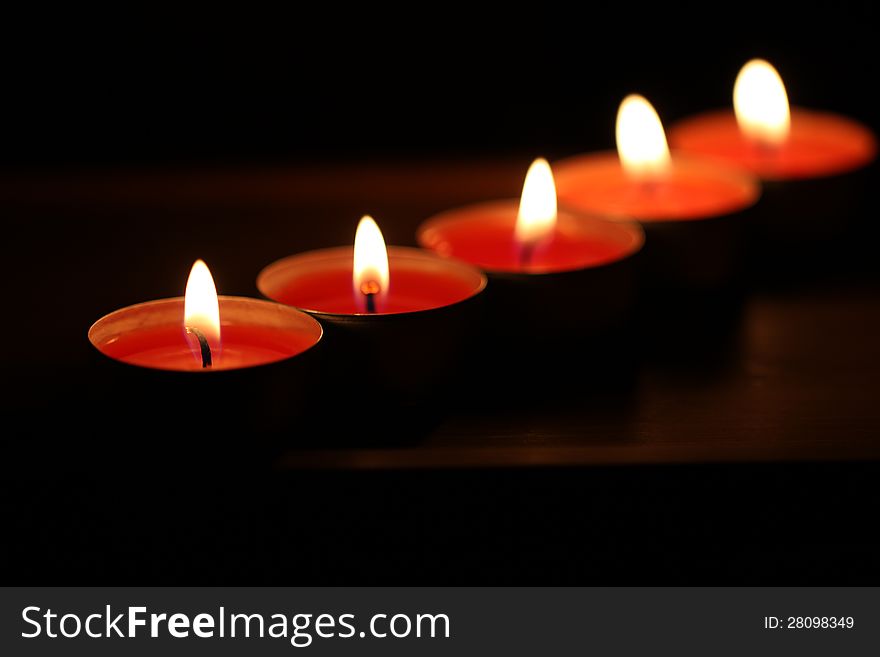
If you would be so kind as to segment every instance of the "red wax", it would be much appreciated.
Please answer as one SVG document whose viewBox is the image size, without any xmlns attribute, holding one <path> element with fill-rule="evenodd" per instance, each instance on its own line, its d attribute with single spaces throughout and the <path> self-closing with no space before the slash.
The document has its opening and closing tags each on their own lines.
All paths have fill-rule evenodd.
<svg viewBox="0 0 880 657">
<path fill-rule="evenodd" d="M 734 112 L 724 110 L 706 113 L 681 121 L 670 128 L 668 135 L 670 145 L 680 150 L 711 157 L 742 167 L 768 180 L 802 179 L 837 175 L 863 167 L 875 159 L 877 150 L 876 138 L 868 128 L 855 121 L 835 114 L 792 108 L 790 134 L 785 142 L 773 148 L 760 147 L 742 133 L 737 123 Z"/>
<path fill-rule="evenodd" d="M 505 272 L 542 273 L 561 272 L 600 266 L 620 260 L 638 251 L 645 240 L 642 231 L 633 224 L 610 222 L 560 211 L 553 233 L 536 245 L 527 262 L 523 261 L 522 248 L 515 238 L 515 228 L 520 201 L 510 200 L 473 205 L 451 210 L 432 217 L 419 227 L 417 237 L 419 244 L 442 255 L 463 259 L 489 271 Z"/>
<path fill-rule="evenodd" d="M 755 180 L 726 166 L 717 165 L 707 161 L 679 156 L 673 153 L 671 169 L 663 179 L 652 183 L 646 183 L 635 179 L 624 170 L 616 152 L 602 152 L 573 157 L 554 164 L 557 192 L 560 205 L 587 212 L 627 216 L 644 222 L 698 220 L 735 213 L 753 205 L 760 195 L 760 188 Z"/>
<path fill-rule="evenodd" d="M 322 333 L 320 325 L 308 316 L 285 307 L 260 300 L 220 296 L 221 333 L 222 347 L 212 352 L 213 360 L 210 368 L 202 368 L 200 356 L 186 336 L 183 325 L 183 298 L 157 300 L 124 308 L 101 319 L 89 331 L 90 341 L 105 355 L 130 364 L 148 368 L 179 371 L 217 371 L 257 366 L 290 358 L 307 350 L 319 341 Z"/>
<path fill-rule="evenodd" d="M 261 293 L 278 302 L 316 313 L 364 315 L 362 301 L 355 298 L 352 276 L 353 247 L 340 247 L 313 251 L 288 257 L 266 267 L 258 276 L 257 285 Z M 479 271 L 464 263 L 446 260 L 417 249 L 402 247 L 388 247 L 389 265 L 389 286 L 384 298 L 377 303 L 377 314 L 395 314 L 422 311 L 450 305 L 474 296 L 485 287 L 485 279 Z"/>
</svg>

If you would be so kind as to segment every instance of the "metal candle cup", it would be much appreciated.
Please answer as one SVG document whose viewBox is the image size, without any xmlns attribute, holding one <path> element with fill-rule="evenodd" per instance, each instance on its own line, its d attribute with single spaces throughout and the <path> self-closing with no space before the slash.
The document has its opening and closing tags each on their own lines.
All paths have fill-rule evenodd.
<svg viewBox="0 0 880 657">
<path fill-rule="evenodd" d="M 460 373 L 469 343 L 474 339 L 481 321 L 481 298 L 487 279 L 475 268 L 462 262 L 448 260 L 418 249 L 388 246 L 389 283 L 373 312 L 368 312 L 352 288 L 353 247 L 340 247 L 313 251 L 287 257 L 266 267 L 257 277 L 257 286 L 261 293 L 272 300 L 298 308 L 320 320 L 326 332 L 324 386 L 345 408 L 375 409 L 375 419 L 380 425 L 386 421 L 384 411 L 388 406 L 417 404 L 443 392 L 446 383 Z"/>
<path fill-rule="evenodd" d="M 621 103 L 617 120 L 617 152 L 595 153 L 570 158 L 555 164 L 560 205 L 581 211 L 624 216 L 638 220 L 646 231 L 647 245 L 645 250 L 646 282 L 650 287 L 671 290 L 712 290 L 731 283 L 738 269 L 741 244 L 747 212 L 761 196 L 759 183 L 748 174 L 701 159 L 670 154 L 661 122 L 650 103 L 641 96 L 630 95 Z"/>
<path fill-rule="evenodd" d="M 629 349 L 616 350 L 613 346 L 626 339 L 628 322 L 636 300 L 637 284 L 636 256 L 642 247 L 645 235 L 636 223 L 616 223 L 565 212 L 558 213 L 552 234 L 530 249 L 525 261 L 515 235 L 520 201 L 512 200 L 483 203 L 446 211 L 425 221 L 418 229 L 417 240 L 424 248 L 470 261 L 486 271 L 490 282 L 487 292 L 488 317 L 482 351 L 482 378 L 515 393 L 517 389 L 535 391 L 528 381 L 542 380 L 539 389 L 550 392 L 561 359 L 572 367 L 584 366 L 577 380 L 587 383 L 600 371 L 624 375 L 633 368 L 623 360 Z"/>
<path fill-rule="evenodd" d="M 106 371 L 105 384 L 93 393 L 108 422 L 116 422 L 127 435 L 134 433 L 148 439 L 140 456 L 148 456 L 153 446 L 162 444 L 173 435 L 173 454 L 159 450 L 169 466 L 193 457 L 210 464 L 212 455 L 224 462 L 238 462 L 255 455 L 253 439 L 259 433 L 288 431 L 307 403 L 319 356 L 316 348 L 322 337 L 322 327 L 309 316 L 282 305 L 256 299 L 222 296 L 218 297 L 223 345 L 210 368 L 203 368 L 187 339 L 183 324 L 184 297 L 163 299 L 126 307 L 100 318 L 90 329 L 87 337 L 100 354 L 97 365 Z M 168 418 L 174 417 L 175 426 L 168 426 Z"/>
<path fill-rule="evenodd" d="M 636 284 L 632 257 L 641 249 L 644 239 L 641 229 L 636 224 L 616 223 L 565 212 L 559 213 L 554 236 L 544 244 L 535 247 L 527 262 L 519 262 L 514 234 L 519 201 L 508 200 L 483 203 L 446 211 L 428 219 L 418 227 L 417 238 L 420 245 L 435 252 L 467 260 L 485 270 L 491 283 L 487 295 L 491 310 L 491 322 L 501 334 L 518 334 L 522 337 L 544 335 L 550 328 L 556 337 L 573 336 L 585 337 L 619 325 L 631 306 Z"/>
<path fill-rule="evenodd" d="M 845 116 L 788 106 L 787 94 L 782 79 L 770 64 L 762 60 L 751 60 L 740 72 L 734 88 L 734 108 L 703 113 L 677 122 L 668 131 L 673 148 L 749 171 L 763 180 L 764 194 L 753 224 L 751 247 L 763 269 L 772 268 L 784 272 L 798 272 L 800 268 L 791 268 L 794 260 L 806 264 L 820 254 L 818 261 L 827 260 L 827 243 L 859 220 L 856 210 L 861 206 L 873 174 L 871 169 L 877 153 L 877 138 L 869 128 Z"/>
<path fill-rule="evenodd" d="M 843 117 L 793 108 L 791 115 L 791 134 L 787 143 L 776 148 L 762 148 L 750 142 L 740 131 L 732 110 L 702 114 L 675 124 L 670 130 L 670 142 L 682 151 L 706 157 L 751 171 L 763 180 L 763 196 L 753 223 L 753 249 L 764 265 L 788 267 L 793 257 L 813 258 L 815 249 L 804 250 L 804 246 L 823 247 L 829 240 L 864 218 L 857 215 L 875 172 L 870 168 L 876 153 L 876 139 L 866 127 Z"/>
<path fill-rule="evenodd" d="M 654 185 L 644 185 L 626 174 L 615 152 L 607 152 L 574 157 L 555 163 L 560 204 L 581 210 L 631 217 L 639 221 L 646 233 L 645 264 L 647 287 L 709 290 L 729 284 L 738 269 L 743 238 L 750 211 L 760 196 L 760 188 L 754 180 L 729 168 L 714 165 L 704 161 L 675 156 L 668 177 Z"/>
</svg>

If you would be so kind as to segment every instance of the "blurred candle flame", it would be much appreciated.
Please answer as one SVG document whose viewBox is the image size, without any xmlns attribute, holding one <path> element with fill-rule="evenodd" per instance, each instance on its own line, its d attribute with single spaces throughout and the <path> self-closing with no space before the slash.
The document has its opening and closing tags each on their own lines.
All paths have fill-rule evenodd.
<svg viewBox="0 0 880 657">
<path fill-rule="evenodd" d="M 616 140 L 619 157 L 622 165 L 627 174 L 640 181 L 653 182 L 663 178 L 668 172 L 671 166 L 670 153 L 662 124 L 656 111 L 647 99 L 640 95 L 632 94 L 623 99 L 618 111 L 616 125 Z"/>
<path fill-rule="evenodd" d="M 735 114 L 740 129 L 749 139 L 762 146 L 777 147 L 787 140 L 790 130 L 790 109 L 786 91 L 782 79 L 774 67 L 765 60 L 753 59 L 744 65 L 737 76 L 733 93 Z"/>
<path fill-rule="evenodd" d="M 515 229 L 516 242 L 522 246 L 532 246 L 551 235 L 555 227 L 557 219 L 557 197 L 554 179 L 549 163 L 544 158 L 537 158 L 531 165 L 525 177 Z"/>
</svg>

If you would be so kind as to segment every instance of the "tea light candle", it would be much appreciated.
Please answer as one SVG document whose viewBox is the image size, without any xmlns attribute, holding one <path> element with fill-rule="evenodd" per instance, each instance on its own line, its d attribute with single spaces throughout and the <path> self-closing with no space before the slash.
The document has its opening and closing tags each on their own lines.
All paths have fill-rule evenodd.
<svg viewBox="0 0 880 657">
<path fill-rule="evenodd" d="M 643 232 L 633 223 L 606 221 L 597 217 L 558 211 L 555 184 L 551 168 L 545 159 L 539 158 L 533 162 L 527 173 L 520 199 L 484 203 L 445 211 L 425 221 L 418 229 L 417 238 L 420 245 L 448 257 L 456 257 L 477 265 L 494 277 L 501 274 L 542 275 L 592 269 L 613 264 L 630 257 L 640 250 L 643 242 Z"/>
<path fill-rule="evenodd" d="M 877 147 L 876 137 L 869 128 L 849 118 L 826 112 L 789 107 L 788 96 L 782 80 L 775 68 L 764 60 L 754 59 L 741 68 L 734 85 L 733 109 L 708 112 L 678 122 L 670 128 L 670 143 L 681 151 L 733 165 L 754 173 L 764 181 L 764 201 L 757 226 L 760 237 L 786 243 L 789 256 L 798 250 L 790 248 L 793 243 L 810 239 L 826 241 L 833 233 L 839 231 L 853 215 L 866 186 L 865 169 L 876 159 Z M 780 258 L 776 248 L 772 247 L 772 259 Z"/>
<path fill-rule="evenodd" d="M 118 424 L 130 443 L 143 436 L 145 440 L 137 458 L 149 469 L 156 459 L 163 468 L 196 465 L 202 468 L 232 463 L 238 469 L 244 461 L 267 458 L 267 446 L 256 437 L 286 433 L 309 405 L 323 332 L 320 324 L 308 315 L 282 305 L 262 300 L 217 295 L 208 266 L 198 260 L 192 268 L 184 297 L 157 300 L 126 307 L 106 315 L 93 324 L 87 335 L 100 356 L 95 366 L 103 368 L 102 384 L 93 393 L 106 421 Z M 175 431 L 168 433 L 167 414 L 156 410 L 178 407 Z M 167 458 L 167 450 L 173 450 L 173 457 Z"/>
<path fill-rule="evenodd" d="M 650 282 L 676 286 L 711 288 L 728 281 L 735 268 L 743 214 L 756 203 L 760 195 L 760 186 L 752 176 L 709 160 L 670 153 L 659 117 L 649 102 L 641 96 L 631 95 L 622 101 L 617 118 L 617 153 L 593 153 L 567 159 L 555 164 L 560 204 L 582 211 L 633 217 L 641 223 L 647 234 L 646 256 Z"/>
<path fill-rule="evenodd" d="M 543 159 L 536 159 L 528 170 L 520 199 L 494 201 L 445 211 L 426 220 L 417 230 L 418 244 L 446 257 L 459 257 L 486 270 L 490 283 L 487 299 L 491 308 L 487 347 L 498 352 L 494 367 L 523 369 L 529 362 L 551 362 L 556 350 L 568 350 L 568 359 L 590 352 L 610 333 L 621 334 L 634 303 L 637 284 L 636 257 L 645 242 L 642 229 L 635 222 L 616 222 L 558 209 L 554 179 L 550 165 Z"/>
<path fill-rule="evenodd" d="M 218 297 L 211 274 L 203 261 L 199 260 L 193 266 L 187 284 L 185 297 L 158 300 L 127 307 L 101 318 L 89 330 L 89 341 L 104 355 L 127 364 L 154 369 L 182 372 L 214 372 L 270 364 L 293 357 L 315 346 L 323 335 L 320 325 L 307 315 L 281 305 L 260 300 L 237 297 Z"/>
<path fill-rule="evenodd" d="M 386 247 L 381 231 L 371 217 L 365 215 L 358 225 L 354 247 L 340 247 L 317 250 L 287 257 L 266 267 L 257 278 L 258 289 L 266 296 L 281 303 L 296 307 L 318 318 L 343 320 L 360 316 L 366 323 L 379 317 L 436 310 L 466 301 L 479 294 L 485 286 L 485 279 L 479 271 L 460 262 L 445 260 L 420 250 L 406 247 Z"/>
<path fill-rule="evenodd" d="M 474 335 L 479 324 L 479 301 L 487 280 L 479 270 L 463 262 L 445 259 L 421 250 L 403 247 L 386 247 L 381 231 L 371 217 L 365 215 L 358 225 L 354 247 L 329 248 L 290 256 L 267 266 L 257 277 L 257 286 L 261 293 L 272 300 L 298 308 L 320 320 L 327 332 L 328 364 L 324 380 L 336 387 L 350 387 L 353 397 L 366 379 L 378 391 L 390 392 L 392 397 L 405 403 L 421 401 L 429 391 L 437 389 L 454 371 L 463 348 Z"/>
<path fill-rule="evenodd" d="M 754 59 L 742 67 L 734 84 L 733 109 L 708 112 L 678 122 L 670 128 L 669 135 L 672 146 L 683 151 L 709 157 L 747 169 L 767 181 L 777 181 L 820 178 L 840 175 L 863 168 L 875 159 L 877 148 L 876 138 L 870 129 L 852 119 L 839 115 L 800 108 L 790 108 L 786 89 L 776 69 L 765 60 Z"/>
</svg>

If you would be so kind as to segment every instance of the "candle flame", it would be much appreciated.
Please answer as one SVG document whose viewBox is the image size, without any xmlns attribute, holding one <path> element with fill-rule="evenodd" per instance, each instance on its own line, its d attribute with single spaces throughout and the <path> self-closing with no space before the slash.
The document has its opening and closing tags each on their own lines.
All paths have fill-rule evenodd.
<svg viewBox="0 0 880 657">
<path fill-rule="evenodd" d="M 218 298 L 214 281 L 210 272 L 205 262 L 199 258 L 193 265 L 186 286 L 184 305 L 184 327 L 198 329 L 205 337 L 212 350 L 219 351 L 221 344 L 221 333 Z M 196 344 L 193 352 L 198 353 Z"/>
<path fill-rule="evenodd" d="M 552 234 L 557 220 L 557 197 L 554 179 L 549 163 L 544 158 L 537 158 L 531 165 L 525 177 L 515 230 L 516 241 L 521 245 L 533 245 Z"/>
<path fill-rule="evenodd" d="M 656 111 L 647 99 L 640 95 L 632 94 L 623 99 L 618 111 L 616 125 L 616 140 L 619 157 L 624 170 L 635 179 L 648 182 L 662 178 L 671 168 L 671 160 L 668 145 L 662 124 Z"/>
<path fill-rule="evenodd" d="M 786 91 L 782 79 L 774 67 L 765 60 L 753 59 L 744 65 L 737 76 L 733 93 L 736 118 L 741 131 L 750 139 L 762 146 L 777 147 L 786 140 L 790 131 L 790 109 Z"/>
<path fill-rule="evenodd" d="M 353 270 L 353 285 L 356 302 L 363 310 L 367 311 L 367 294 L 373 295 L 375 304 L 377 310 L 381 308 L 382 303 L 387 296 L 389 285 L 389 266 L 386 245 L 382 234 L 377 224 L 370 215 L 365 215 L 360 221 L 357 228 L 354 247 Z"/>
</svg>

